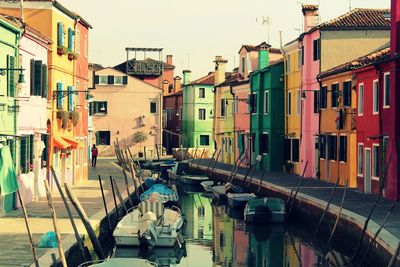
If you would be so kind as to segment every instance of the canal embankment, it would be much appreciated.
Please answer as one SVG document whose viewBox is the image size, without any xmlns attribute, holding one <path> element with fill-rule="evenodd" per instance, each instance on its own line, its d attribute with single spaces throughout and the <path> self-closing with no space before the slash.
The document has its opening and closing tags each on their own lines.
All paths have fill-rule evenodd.
<svg viewBox="0 0 400 267">
<path fill-rule="evenodd" d="M 346 249 L 346 255 L 353 255 L 351 249 L 355 251 L 359 245 L 365 223 L 378 196 L 371 194 L 365 194 L 352 189 L 347 189 L 339 221 L 332 244 L 336 250 Z M 325 182 L 310 178 L 304 178 L 299 189 L 294 202 L 291 219 L 315 229 L 321 217 L 329 202 L 334 184 Z M 267 173 L 263 176 L 261 171 L 255 171 L 251 177 L 252 172 L 245 168 L 239 167 L 235 176 L 234 183 L 245 187 L 254 192 L 258 191 L 260 195 L 276 196 L 287 200 L 293 192 L 293 188 L 297 187 L 301 178 L 297 175 L 280 173 Z M 378 258 L 388 262 L 395 251 L 400 239 L 400 207 L 396 206 L 389 216 L 370 253 L 369 258 Z M 383 198 L 377 203 L 365 230 L 365 235 L 357 256 L 361 259 L 366 248 L 379 228 L 392 206 L 393 202 Z M 191 161 L 191 171 L 207 172 L 215 180 L 226 182 L 231 176 L 233 165 L 218 162 L 215 164 L 208 159 L 200 159 Z M 318 234 L 328 236 L 340 211 L 342 197 L 345 191 L 344 187 L 339 185 L 333 196 L 328 210 Z M 246 183 L 244 182 L 247 173 Z"/>
</svg>

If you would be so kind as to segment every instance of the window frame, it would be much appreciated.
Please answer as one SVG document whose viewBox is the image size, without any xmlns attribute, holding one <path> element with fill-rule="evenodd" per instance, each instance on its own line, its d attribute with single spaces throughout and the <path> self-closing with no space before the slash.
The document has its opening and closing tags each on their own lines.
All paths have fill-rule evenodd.
<svg viewBox="0 0 400 267">
<path fill-rule="evenodd" d="M 210 136 L 209 135 L 199 135 L 199 146 L 208 146 L 210 145 Z M 209 138 L 207 139 L 208 143 L 209 144 L 203 145 L 202 145 L 201 141 L 202 139 L 201 138 L 202 136 L 205 137 Z"/>
<path fill-rule="evenodd" d="M 384 79 L 383 80 L 384 87 L 383 85 L 383 108 L 385 109 L 390 108 L 390 76 L 390 72 L 385 72 L 383 75 Z M 388 92 L 386 92 L 386 88 L 387 84 L 386 79 L 387 76 L 389 76 L 389 85 Z M 386 99 L 388 102 L 388 104 L 386 104 Z"/>
<path fill-rule="evenodd" d="M 202 120 L 200 121 L 206 120 L 206 109 L 204 108 L 199 108 L 198 111 L 198 120 Z M 200 116 L 203 114 L 205 116 Z"/>
<path fill-rule="evenodd" d="M 108 101 L 104 100 L 95 100 L 97 101 L 92 101 L 93 109 L 92 115 L 96 115 L 99 116 L 97 115 L 103 116 L 108 115 Z M 105 111 L 103 112 L 98 112 L 98 110 L 101 110 L 96 107 L 102 103 L 105 103 Z"/>
<path fill-rule="evenodd" d="M 261 155 L 268 155 L 270 152 L 269 132 L 263 132 L 260 134 L 262 137 L 263 138 L 259 140 L 259 152 L 263 154 Z M 265 151 L 264 149 L 265 146 Z M 266 136 L 266 140 L 265 138 Z"/>
<path fill-rule="evenodd" d="M 364 98 L 365 90 L 364 83 L 360 83 L 358 86 L 357 103 L 357 115 L 359 116 L 363 116 L 364 108 Z M 362 94 L 360 94 L 360 90 L 362 87 Z M 359 97 L 362 95 L 362 98 Z"/>
<path fill-rule="evenodd" d="M 269 92 L 267 89 L 264 93 L 264 110 L 263 110 L 265 115 L 269 114 Z"/>
<path fill-rule="evenodd" d="M 363 177 L 364 175 L 364 143 L 358 143 L 357 146 L 357 176 L 359 177 Z M 362 158 L 360 162 L 360 154 L 359 156 L 360 150 L 362 153 Z M 361 147 L 361 151 L 360 149 Z M 361 166 L 360 165 L 361 163 Z M 361 168 L 361 171 L 360 169 Z"/>
<path fill-rule="evenodd" d="M 114 76 L 114 84 L 112 84 L 118 86 L 122 86 L 124 85 L 123 82 L 123 76 Z M 119 84 L 118 79 L 120 79 L 120 83 Z"/>
<path fill-rule="evenodd" d="M 377 181 L 379 181 L 379 144 L 375 143 L 373 143 L 371 149 L 372 162 L 371 167 L 371 179 Z M 378 159 L 377 166 L 377 171 L 375 168 L 375 160 Z M 376 158 L 375 155 L 375 149 L 378 148 Z M 375 173 L 376 170 L 378 175 L 376 176 L 374 175 Z"/>
<path fill-rule="evenodd" d="M 324 110 L 327 109 L 328 105 L 327 104 L 328 95 L 327 97 L 328 91 L 328 87 L 325 83 L 325 85 L 323 85 L 320 91 L 319 100 L 320 98 L 319 105 L 320 103 L 319 108 L 320 110 Z"/>
<path fill-rule="evenodd" d="M 379 114 L 379 81 L 380 80 L 376 79 L 374 80 L 373 81 L 372 87 L 373 95 L 372 93 L 373 97 L 372 107 L 373 115 L 375 115 Z"/>
<path fill-rule="evenodd" d="M 320 37 L 317 37 L 319 38 L 313 40 L 313 61 L 317 61 L 320 60 Z"/>
<path fill-rule="evenodd" d="M 339 138 L 338 155 L 338 161 L 341 163 L 347 163 L 348 159 L 347 155 L 348 151 L 348 147 L 347 149 L 348 143 L 348 136 L 345 134 L 340 134 Z M 344 155 L 344 159 L 345 160 L 341 159 L 341 154 L 342 152 L 341 147 L 342 143 L 342 139 L 343 137 L 345 141 L 346 140 L 344 148 L 345 152 L 343 155 Z"/>
<path fill-rule="evenodd" d="M 340 87 L 339 81 L 331 84 L 331 88 L 330 92 L 331 96 L 331 108 L 334 109 L 338 109 L 340 104 L 339 101 L 339 97 L 340 91 L 339 93 Z M 333 104 L 335 99 L 335 107 Z M 333 89 L 337 86 L 337 88 Z"/>
<path fill-rule="evenodd" d="M 349 78 L 348 80 L 343 81 L 342 86 L 342 99 L 343 99 L 342 103 L 343 107 L 351 107 L 352 105 L 352 82 Z M 348 96 L 349 96 L 348 103 L 345 103 L 345 99 L 346 95 L 345 92 L 345 84 L 349 84 L 349 86 L 348 91 L 349 89 Z"/>
<path fill-rule="evenodd" d="M 98 130 L 96 133 L 97 137 L 98 136 L 99 141 L 101 140 L 100 136 L 100 132 L 105 133 L 103 132 L 108 132 L 109 134 L 109 136 L 108 145 L 106 141 L 106 144 L 102 144 L 97 142 L 98 140 L 96 140 L 96 145 L 110 146 L 111 144 L 111 131 L 109 130 Z"/>
<path fill-rule="evenodd" d="M 198 92 L 198 98 L 201 99 L 205 99 L 206 93 L 205 88 L 201 87 L 202 88 L 197 88 L 199 89 Z M 202 92 L 204 93 L 201 93 Z"/>
<path fill-rule="evenodd" d="M 157 101 L 151 101 L 149 102 L 150 106 L 149 105 L 150 111 L 149 109 L 150 114 L 154 115 L 158 113 Z M 152 112 L 152 104 L 155 104 L 155 112 Z"/>
<path fill-rule="evenodd" d="M 220 117 L 221 117 L 225 118 L 227 114 L 226 105 L 226 100 L 225 98 L 221 98 L 220 101 Z"/>
</svg>

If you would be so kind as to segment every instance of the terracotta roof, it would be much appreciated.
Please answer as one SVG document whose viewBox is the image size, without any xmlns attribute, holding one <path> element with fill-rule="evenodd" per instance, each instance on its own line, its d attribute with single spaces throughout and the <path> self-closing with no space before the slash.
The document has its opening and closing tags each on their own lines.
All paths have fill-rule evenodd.
<svg viewBox="0 0 400 267">
<path fill-rule="evenodd" d="M 317 11 L 319 9 L 318 5 L 307 4 L 303 4 L 302 6 L 302 10 L 303 14 L 307 11 Z"/>
<path fill-rule="evenodd" d="M 242 46 L 239 51 L 239 53 L 242 48 L 245 48 L 247 52 L 257 51 L 260 50 L 261 47 L 269 49 L 270 52 L 273 53 L 278 53 L 275 51 L 280 50 L 276 48 L 271 48 L 271 46 L 264 41 L 260 44 L 255 46 L 253 45 L 242 45 Z"/>
<path fill-rule="evenodd" d="M 390 15 L 390 9 L 374 9 L 356 8 L 343 15 L 329 21 L 323 23 L 317 26 L 318 28 L 323 29 L 375 29 L 373 28 L 382 29 L 390 29 L 390 21 L 386 19 L 384 15 Z"/>
<path fill-rule="evenodd" d="M 272 48 L 272 46 L 269 50 L 270 53 L 277 54 L 281 54 L 282 53 L 280 49 L 276 48 Z"/>
<path fill-rule="evenodd" d="M 21 29 L 21 25 L 22 26 L 20 22 L 18 21 L 13 19 L 13 17 L 2 14 L 0 14 L 0 19 L 1 19 L 5 21 L 15 27 Z"/>
<path fill-rule="evenodd" d="M 232 84 L 233 83 L 235 83 L 243 79 L 242 75 L 240 74 L 242 73 L 230 73 L 230 74 L 226 79 L 225 81 L 217 85 L 219 87 L 220 87 Z"/>
<path fill-rule="evenodd" d="M 214 85 L 215 83 L 215 72 L 210 72 L 209 74 L 198 79 L 193 81 L 187 85 Z M 232 72 L 226 72 L 225 75 L 226 80 L 228 78 L 232 75 Z"/>
<path fill-rule="evenodd" d="M 375 51 L 371 53 L 340 65 L 328 70 L 323 72 L 318 75 L 318 78 L 323 78 L 348 71 L 358 69 L 369 66 L 378 61 L 379 60 L 383 59 L 390 56 L 390 48 L 391 47 L 387 46 L 386 47 Z"/>
</svg>

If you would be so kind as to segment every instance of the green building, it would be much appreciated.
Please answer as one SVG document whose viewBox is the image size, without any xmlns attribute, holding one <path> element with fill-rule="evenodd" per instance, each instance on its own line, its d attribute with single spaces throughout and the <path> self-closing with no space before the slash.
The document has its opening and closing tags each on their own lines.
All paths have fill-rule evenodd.
<svg viewBox="0 0 400 267">
<path fill-rule="evenodd" d="M 213 112 L 214 94 L 213 92 L 215 80 L 215 73 L 211 72 L 207 75 L 192 82 L 190 82 L 190 71 L 183 71 L 183 119 L 182 123 L 183 145 L 185 147 L 199 147 L 200 149 L 207 148 L 212 153 L 214 146 L 212 142 L 213 126 Z"/>
<path fill-rule="evenodd" d="M 15 195 L 14 193 L 17 188 L 16 179 L 16 156 L 17 144 L 16 140 L 17 126 L 17 109 L 16 96 L 17 90 L 16 86 L 20 71 L 11 69 L 18 68 L 18 45 L 21 35 L 21 31 L 19 25 L 8 19 L 0 15 L 0 68 L 2 69 L 0 77 L 0 194 L 0 214 L 10 211 L 14 208 L 15 202 Z"/>
<path fill-rule="evenodd" d="M 251 149 L 252 153 L 251 158 L 254 159 L 259 155 L 263 157 L 257 168 L 267 172 L 274 171 L 282 171 L 284 160 L 284 128 L 284 86 L 283 77 L 284 65 L 282 60 L 278 60 L 274 62 L 269 62 L 269 47 L 267 46 L 259 50 L 259 69 L 250 74 L 251 89 L 251 93 L 249 97 L 249 112 L 251 113 L 250 128 L 252 143 L 253 144 Z"/>
</svg>

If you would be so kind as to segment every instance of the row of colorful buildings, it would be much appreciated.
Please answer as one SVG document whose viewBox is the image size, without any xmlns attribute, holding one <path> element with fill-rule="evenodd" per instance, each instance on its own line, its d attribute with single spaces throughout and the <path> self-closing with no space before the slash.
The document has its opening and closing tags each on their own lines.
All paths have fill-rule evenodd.
<svg viewBox="0 0 400 267">
<path fill-rule="evenodd" d="M 227 61 L 218 55 L 215 59 L 215 70 L 194 81 L 190 81 L 190 71 L 184 71 L 182 91 L 164 96 L 164 112 L 170 114 L 172 128 L 167 131 L 168 139 L 164 139 L 164 146 L 172 148 L 182 146 L 210 150 L 209 156 L 215 151 L 219 161 L 232 164 L 238 161 L 244 166 L 257 163 L 257 168 L 267 172 L 293 172 L 325 181 L 334 182 L 340 177 L 340 184 L 344 185 L 347 179 L 350 187 L 357 187 L 360 191 L 377 193 L 381 191 L 390 199 L 400 199 L 398 152 L 399 125 L 396 106 L 397 101 L 399 33 L 400 8 L 398 2 L 393 0 L 391 9 L 354 9 L 334 19 L 318 24 L 318 5 L 303 5 L 301 10 L 304 17 L 304 30 L 297 38 L 279 48 L 273 48 L 265 42 L 258 45 L 243 45 L 239 51 L 239 66 L 230 72 L 225 69 Z"/>
<path fill-rule="evenodd" d="M 68 9 L 57 1 L 49 0 L 29 1 L 0 1 L 0 141 L 0 193 L 0 214 L 9 211 L 16 207 L 15 187 L 11 181 L 17 177 L 20 192 L 26 203 L 45 194 L 43 180 L 48 179 L 53 187 L 49 166 L 53 166 L 61 183 L 65 182 L 73 184 L 87 178 L 88 167 L 87 165 L 90 142 L 88 104 L 89 95 L 88 90 L 89 83 L 88 74 L 88 46 L 89 30 L 93 27 L 78 14 Z"/>
</svg>

